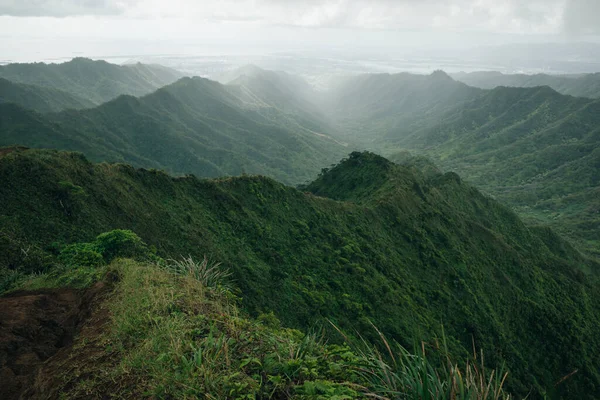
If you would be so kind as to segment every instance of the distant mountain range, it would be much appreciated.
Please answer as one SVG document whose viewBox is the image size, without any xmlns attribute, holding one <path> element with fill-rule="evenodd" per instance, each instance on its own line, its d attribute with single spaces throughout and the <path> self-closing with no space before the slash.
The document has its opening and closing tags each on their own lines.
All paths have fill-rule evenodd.
<svg viewBox="0 0 600 400">
<path fill-rule="evenodd" d="M 238 85 L 227 86 L 201 78 L 184 78 L 149 95 L 139 98 L 124 95 L 95 108 L 80 111 L 72 110 L 54 114 L 41 115 L 11 103 L 0 104 L 0 145 L 20 144 L 33 147 L 51 147 L 81 151 L 95 161 L 118 161 L 132 163 L 137 166 L 165 169 L 176 174 L 194 174 L 204 177 L 212 177 L 248 173 L 269 175 L 287 183 L 297 183 L 310 179 L 325 165 L 332 163 L 346 152 L 346 148 L 321 132 L 315 132 L 316 123 L 307 127 L 300 121 L 274 107 L 248 95 L 248 90 Z"/>
<path fill-rule="evenodd" d="M 0 103 L 15 103 L 32 110 L 35 110 L 42 113 L 59 111 L 67 109 L 80 109 L 94 107 L 94 103 L 86 99 L 78 97 L 67 92 L 49 87 L 16 83 L 0 77 Z"/>
<path fill-rule="evenodd" d="M 66 108 L 82 108 L 84 100 L 51 93 L 44 89 L 1 81 L 7 89 L 3 101 L 20 103 L 0 105 L 0 144 L 58 148 L 83 152 L 94 161 L 119 161 L 149 168 L 160 168 L 176 174 L 191 173 L 205 177 L 250 173 L 265 174 L 286 183 L 297 184 L 311 179 L 322 169 L 352 149 L 369 149 L 398 160 L 407 158 L 403 151 L 431 158 L 438 167 L 457 172 L 467 180 L 515 208 L 525 218 L 546 223 L 572 238 L 580 249 L 600 256 L 600 213 L 598 167 L 600 108 L 597 100 L 562 95 L 548 87 L 479 89 L 455 80 L 441 70 L 430 75 L 398 74 L 368 74 L 337 79 L 328 92 L 317 92 L 301 79 L 283 72 L 265 71 L 253 65 L 231 72 L 222 78 L 226 85 L 200 78 L 185 78 L 143 97 L 122 96 L 92 109 L 40 115 L 28 109 L 45 112 Z M 117 67 L 106 63 L 77 59 L 60 68 L 84 67 L 92 70 L 84 87 L 99 87 L 108 69 L 116 75 L 137 71 L 137 77 L 119 87 L 138 87 L 139 75 L 148 76 L 154 67 L 140 66 Z M 31 67 L 40 76 L 50 76 L 59 66 L 39 64 Z M 562 77 L 578 82 L 579 78 Z"/>
<path fill-rule="evenodd" d="M 462 73 L 449 74 L 455 79 L 471 86 L 486 89 L 492 89 L 499 86 L 516 87 L 527 87 L 548 86 L 562 94 L 580 97 L 595 98 L 600 98 L 600 73 L 569 75 L 559 75 L 537 74 L 530 75 L 524 74 L 503 74 L 499 72 L 480 72 Z"/>
<path fill-rule="evenodd" d="M 101 61 L 95 61 L 84 58 L 76 58 L 69 62 L 58 64 L 35 63 L 31 64 L 10 64 L 0 67 L 0 78 L 4 78 L 13 82 L 56 89 L 69 93 L 79 99 L 83 99 L 96 105 L 113 99 L 123 94 L 141 96 L 149 93 L 161 87 L 172 83 L 183 76 L 178 71 L 157 65 L 134 64 L 121 66 Z"/>
<path fill-rule="evenodd" d="M 429 157 L 442 169 L 455 171 L 469 181 L 517 209 L 525 217 L 547 223 L 574 239 L 580 247 L 600 256 L 600 200 L 600 177 L 597 172 L 600 160 L 600 100 L 573 97 L 560 94 L 548 87 L 520 88 L 499 87 L 491 90 L 476 89 L 456 81 L 441 71 L 428 76 L 404 74 L 365 75 L 347 79 L 329 96 L 333 100 L 329 109 L 345 139 L 397 159 L 393 154 L 407 150 Z"/>
</svg>

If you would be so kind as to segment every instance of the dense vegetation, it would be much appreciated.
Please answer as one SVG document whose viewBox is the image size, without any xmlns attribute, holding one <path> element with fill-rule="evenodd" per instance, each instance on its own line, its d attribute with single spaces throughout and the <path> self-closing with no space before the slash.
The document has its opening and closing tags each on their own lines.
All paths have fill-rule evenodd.
<svg viewBox="0 0 600 400">
<path fill-rule="evenodd" d="M 531 87 L 548 86 L 562 94 L 580 97 L 595 98 L 600 98 L 600 73 L 596 73 L 575 75 L 559 75 L 537 74 L 532 75 L 520 74 L 503 74 L 499 72 L 481 72 L 461 73 L 450 74 L 452 77 L 471 86 L 486 89 L 492 89 L 499 86 L 514 87 Z"/>
<path fill-rule="evenodd" d="M 69 62 L 58 64 L 35 63 L 31 64 L 10 64 L 0 67 L 0 77 L 18 83 L 33 85 L 56 89 L 66 92 L 77 98 L 82 99 L 97 105 L 115 98 L 124 94 L 139 96 L 147 94 L 161 87 L 174 82 L 182 76 L 179 72 L 162 66 L 139 64 L 120 66 L 102 61 L 94 61 L 84 58 L 76 58 Z"/>
<path fill-rule="evenodd" d="M 422 340 L 426 348 L 434 347 L 445 335 L 448 350 L 455 359 L 466 359 L 474 345 L 484 351 L 486 364 L 496 368 L 505 363 L 508 370 L 507 388 L 518 395 L 532 393 L 575 398 L 597 398 L 600 385 L 598 366 L 600 315 L 597 280 L 598 264 L 588 260 L 546 228 L 527 228 L 512 212 L 461 181 L 455 173 L 442 174 L 429 167 L 425 172 L 413 165 L 397 165 L 371 153 L 355 153 L 331 170 L 326 170 L 302 192 L 263 177 L 248 176 L 204 181 L 191 177 L 173 178 L 159 171 L 138 170 L 123 164 L 92 164 L 79 154 L 36 150 L 4 149 L 0 164 L 0 198 L 4 199 L 0 217 L 0 257 L 6 287 L 20 281 L 27 273 L 50 270 L 74 255 L 72 243 L 90 243 L 76 246 L 104 266 L 107 238 L 95 239 L 98 234 L 115 229 L 133 229 L 163 259 L 189 255 L 200 260 L 205 255 L 230 270 L 244 309 L 252 316 L 273 314 L 284 326 L 306 330 L 312 326 L 330 327 L 329 320 L 352 337 L 357 332 L 374 344 L 381 341 L 371 322 L 387 337 L 410 349 Z M 562 378 L 577 370 L 573 376 L 557 385 Z"/>
<path fill-rule="evenodd" d="M 600 338 L 599 266 L 600 244 L 600 101 L 562 95 L 548 87 L 479 89 L 467 86 L 438 71 L 429 76 L 377 74 L 339 79 L 328 93 L 315 93 L 302 79 L 248 66 L 230 75 L 227 86 L 201 78 L 185 78 L 156 90 L 179 77 L 174 71 L 141 64 L 123 67 L 82 59 L 59 65 L 34 64 L 0 67 L 0 100 L 0 144 L 78 150 L 93 161 L 116 161 L 134 164 L 92 164 L 80 153 L 0 147 L 0 293 L 17 288 L 87 287 L 110 276 L 120 277 L 107 304 L 112 316 L 108 328 L 75 346 L 92 353 L 99 348 L 113 349 L 101 362 L 73 361 L 89 380 L 65 373 L 56 389 L 75 397 L 103 393 L 107 388 L 123 396 L 350 398 L 365 396 L 422 396 L 422 390 L 436 392 L 430 398 L 447 398 L 465 384 L 476 393 L 455 398 L 483 398 L 474 380 L 492 379 L 495 388 L 502 386 L 503 374 L 489 376 L 467 362 L 476 347 L 485 354 L 486 365 L 510 371 L 505 387 L 518 396 L 589 399 L 600 397 Z M 594 90 L 594 83 L 567 76 L 551 83 L 560 91 Z M 354 147 L 373 149 L 388 155 L 397 165 L 372 153 L 353 153 L 339 164 L 324 168 Z M 461 180 L 457 174 L 451 170 L 527 217 L 525 225 L 514 213 Z M 267 175 L 286 183 L 308 182 L 294 189 L 268 178 L 245 173 Z M 539 221 L 574 239 L 575 248 Z M 327 345 L 306 332 L 315 329 L 331 342 Z M 350 349 L 341 342 L 367 341 Z M 547 79 L 536 75 L 525 86 Z"/>
<path fill-rule="evenodd" d="M 344 132 L 363 146 L 394 158 L 396 153 L 407 149 L 430 158 L 442 169 L 457 172 L 464 178 L 514 208 L 528 220 L 546 223 L 573 239 L 580 248 L 596 255 L 600 255 L 600 224 L 598 196 L 600 185 L 598 171 L 600 136 L 600 101 L 562 95 L 548 87 L 522 88 L 501 87 L 491 90 L 470 88 L 439 71 L 429 76 L 398 74 L 369 75 L 346 79 L 332 94 L 331 112 L 340 126 L 339 131 Z"/>
<path fill-rule="evenodd" d="M 79 109 L 93 107 L 94 103 L 85 99 L 78 97 L 57 89 L 33 85 L 15 83 L 2 78 L 0 78 L 0 103 L 15 103 L 29 109 L 44 113 L 60 111 L 67 109 Z"/>
<path fill-rule="evenodd" d="M 42 116 L 10 104 L 0 104 L 0 145 L 20 145 L 81 151 L 94 161 L 124 161 L 140 167 L 164 169 L 170 173 L 213 177 L 246 173 L 265 174 L 285 183 L 296 184 L 310 180 L 322 169 L 352 149 L 369 149 L 394 158 L 399 151 L 409 150 L 431 158 L 441 169 L 453 171 L 515 209 L 528 221 L 548 224 L 571 239 L 578 248 L 596 256 L 600 254 L 598 186 L 598 101 L 563 96 L 547 87 L 479 89 L 457 82 L 440 70 L 429 76 L 406 74 L 376 74 L 338 79 L 328 93 L 315 93 L 303 80 L 281 72 L 266 71 L 250 66 L 227 74 L 228 86 L 199 78 L 181 80 L 142 98 L 122 97 L 90 110 L 65 112 Z M 47 112 L 44 101 L 49 95 L 35 91 L 34 99 L 8 99 Z M 72 62 L 98 67 L 97 63 L 79 59 Z M 65 107 L 58 100 L 53 107 Z"/>
<path fill-rule="evenodd" d="M 502 389 L 507 373 L 485 369 L 482 355 L 461 366 L 451 360 L 443 348 L 412 354 L 396 344 L 385 341 L 390 353 L 382 355 L 375 347 L 364 343 L 348 345 L 327 344 L 322 332 L 305 333 L 283 327 L 273 314 L 263 314 L 257 319 L 250 318 L 239 310 L 239 299 L 228 290 L 227 273 L 219 265 L 187 258 L 180 260 L 160 260 L 130 231 L 118 230 L 102 234 L 92 243 L 78 243 L 64 249 L 61 259 L 71 263 L 45 274 L 35 276 L 22 283 L 22 288 L 44 290 L 72 288 L 97 290 L 108 287 L 106 300 L 92 308 L 92 317 L 82 326 L 74 344 L 46 362 L 38 371 L 32 386 L 25 389 L 22 398 L 137 398 L 150 396 L 154 398 L 264 399 L 365 399 L 377 396 L 402 397 L 436 400 L 502 400 L 510 398 Z M 116 259 L 106 266 L 87 261 L 82 255 L 89 254 L 89 246 L 99 250 L 98 255 L 127 256 L 138 260 Z M 437 368 L 429 359 L 442 356 L 443 363 Z M 108 249 L 98 245 L 110 241 Z"/>
<path fill-rule="evenodd" d="M 410 132 L 423 125 L 435 123 L 436 117 L 456 105 L 478 96 L 483 91 L 455 81 L 442 71 L 437 71 L 428 76 L 405 73 L 395 74 L 370 74 L 344 78 L 336 81 L 330 91 L 325 94 L 322 100 L 328 113 L 337 126 L 344 138 L 368 147 L 375 148 L 374 141 L 391 132 Z"/>
<path fill-rule="evenodd" d="M 266 174 L 287 183 L 298 183 L 313 177 L 322 167 L 338 159 L 345 152 L 345 148 L 328 137 L 314 132 L 302 126 L 287 114 L 259 102 L 251 103 L 244 98 L 240 86 L 231 87 L 201 78 L 185 78 L 142 98 L 123 96 L 93 109 L 79 111 L 73 110 L 42 116 L 11 104 L 0 104 L 0 144 L 7 145 L 18 144 L 34 147 L 55 148 L 81 151 L 95 161 L 123 161 L 149 168 L 161 168 L 176 174 L 192 173 L 202 177 L 211 177 L 249 173 Z"/>
<path fill-rule="evenodd" d="M 462 177 L 515 208 L 526 217 L 549 224 L 575 240 L 582 249 L 600 256 L 600 220 L 598 196 L 600 192 L 600 101 L 593 101 L 561 95 L 546 87 L 528 89 L 512 88 L 497 88 L 440 116 L 439 124 L 401 136 L 391 134 L 384 140 L 388 145 L 412 149 L 433 158 L 441 168 L 458 172 Z"/>
</svg>

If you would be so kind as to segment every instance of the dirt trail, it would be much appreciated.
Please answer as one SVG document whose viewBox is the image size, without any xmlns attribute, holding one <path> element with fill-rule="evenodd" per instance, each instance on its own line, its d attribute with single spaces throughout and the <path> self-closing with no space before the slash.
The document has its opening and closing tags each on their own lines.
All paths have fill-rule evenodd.
<svg viewBox="0 0 600 400">
<path fill-rule="evenodd" d="M 62 349 L 68 349 L 83 323 L 90 315 L 101 294 L 107 292 L 107 284 L 100 282 L 87 290 L 62 289 L 27 291 L 17 291 L 0 298 L 0 399 L 9 400 L 30 397 L 23 394 L 31 388 L 43 363 Z"/>
</svg>

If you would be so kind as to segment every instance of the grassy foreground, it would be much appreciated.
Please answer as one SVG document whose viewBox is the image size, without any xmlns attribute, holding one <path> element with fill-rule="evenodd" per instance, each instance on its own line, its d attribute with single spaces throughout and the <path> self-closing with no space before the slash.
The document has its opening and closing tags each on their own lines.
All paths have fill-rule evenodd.
<svg viewBox="0 0 600 400">
<path fill-rule="evenodd" d="M 132 232 L 117 231 L 102 235 L 93 243 L 73 245 L 63 250 L 61 257 L 65 265 L 51 273 L 32 277 L 18 286 L 26 288 L 73 286 L 83 288 L 101 280 L 115 282 L 112 291 L 94 313 L 66 357 L 49 360 L 49 369 L 61 371 L 52 380 L 51 389 L 59 398 L 151 398 L 258 399 L 345 399 L 366 398 L 389 399 L 509 399 L 502 389 L 504 376 L 470 364 L 464 370 L 448 360 L 442 368 L 436 368 L 425 355 L 425 348 L 418 354 L 412 354 L 382 337 L 386 355 L 367 344 L 339 345 L 328 344 L 324 335 L 283 328 L 273 314 L 262 315 L 253 320 L 238 309 L 239 299 L 232 292 L 228 272 L 218 264 L 185 258 L 180 261 L 157 259 Z M 126 252 L 138 260 L 114 258 Z M 101 261 L 89 256 L 92 251 L 102 256 Z M 97 243 L 111 243 L 102 249 Z M 445 353 L 439 350 L 435 356 L 439 358 Z"/>
</svg>

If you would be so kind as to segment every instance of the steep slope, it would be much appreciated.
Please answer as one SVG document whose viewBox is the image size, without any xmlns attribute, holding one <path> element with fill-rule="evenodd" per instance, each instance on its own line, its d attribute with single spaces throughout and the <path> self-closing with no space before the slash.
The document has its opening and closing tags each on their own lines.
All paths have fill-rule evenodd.
<svg viewBox="0 0 600 400">
<path fill-rule="evenodd" d="M 428 76 L 405 73 L 395 74 L 367 74 L 345 78 L 333 85 L 325 100 L 329 112 L 337 124 L 339 130 L 350 139 L 362 144 L 373 145 L 372 142 L 391 132 L 410 132 L 428 123 L 438 115 L 460 103 L 471 99 L 479 95 L 482 90 L 469 87 L 462 83 L 455 81 L 442 71 L 437 71 Z"/>
<path fill-rule="evenodd" d="M 29 109 L 44 113 L 61 111 L 67 109 L 80 109 L 93 107 L 94 103 L 82 98 L 75 96 L 63 91 L 56 89 L 33 85 L 21 84 L 16 83 L 0 78 L 0 103 L 5 103 L 10 102 L 18 104 L 23 107 Z"/>
<path fill-rule="evenodd" d="M 321 94 L 314 91 L 308 83 L 301 78 L 279 71 L 269 71 L 250 65 L 228 73 L 226 78 L 228 86 L 237 88 L 242 99 L 249 104 L 257 103 L 270 108 L 275 108 L 279 111 L 289 116 L 299 124 L 319 134 L 326 133 L 331 134 L 335 131 L 334 126 L 320 105 Z"/>
<path fill-rule="evenodd" d="M 66 243 L 91 240 L 99 233 L 118 228 L 133 229 L 165 258 L 188 254 L 200 258 L 205 255 L 231 269 L 246 310 L 254 314 L 272 311 L 285 325 L 304 329 L 327 318 L 347 332 L 357 331 L 370 340 L 377 340 L 371 321 L 388 336 L 411 348 L 417 339 L 434 346 L 444 327 L 451 353 L 461 358 L 471 353 L 473 343 L 484 351 L 487 362 L 494 367 L 505 361 L 510 372 L 508 387 L 517 394 L 542 393 L 569 398 L 597 398 L 600 385 L 598 366 L 600 315 L 596 264 L 587 260 L 547 229 L 527 228 L 512 212 L 462 182 L 456 174 L 422 173 L 414 167 L 397 165 L 370 153 L 355 153 L 304 189 L 339 201 L 304 193 L 266 178 L 248 176 L 216 180 L 199 180 L 192 177 L 174 178 L 157 171 L 136 170 L 126 165 L 91 164 L 80 155 L 50 151 L 6 149 L 0 160 L 0 186 L 2 239 L 1 264 L 10 269 L 38 270 L 52 263 L 52 252 Z M 555 387 L 556 383 L 575 370 L 579 371 Z"/>
<path fill-rule="evenodd" d="M 290 120 L 287 116 L 273 108 L 246 103 L 235 89 L 201 78 L 185 78 L 144 97 L 122 96 L 97 108 L 80 111 L 68 111 L 43 117 L 9 105 L 0 105 L 0 145 L 22 144 L 31 147 L 47 147 L 81 151 L 96 161 L 125 161 L 148 168 L 162 168 L 177 174 L 194 174 L 205 177 L 213 177 L 246 173 L 265 174 L 289 183 L 299 183 L 311 178 L 324 166 L 338 159 L 345 151 L 344 147 L 325 135 L 319 135 Z"/>
<path fill-rule="evenodd" d="M 596 195 L 600 189 L 597 174 L 600 120 L 597 100 L 561 95 L 547 86 L 528 88 L 499 87 L 492 90 L 469 88 L 440 71 L 429 76 L 404 74 L 390 75 L 365 75 L 349 78 L 329 94 L 329 105 L 338 125 L 338 131 L 348 134 L 347 140 L 394 158 L 396 153 L 409 150 L 421 156 L 431 157 L 441 169 L 454 171 L 515 209 L 530 222 L 547 223 L 571 238 L 578 247 L 596 256 L 600 255 L 598 203 Z"/>
<path fill-rule="evenodd" d="M 519 208 L 523 215 L 540 219 L 573 238 L 585 249 L 600 254 L 600 242 L 597 233 L 600 224 L 595 193 L 600 190 L 598 171 L 600 152 L 600 102 L 561 95 L 547 87 L 526 89 L 516 88 L 496 88 L 478 99 L 465 103 L 440 118 L 437 127 L 418 130 L 402 137 L 389 137 L 387 141 L 399 147 L 414 149 L 433 158 L 443 169 L 456 171 L 466 179 L 505 202 Z"/>
<path fill-rule="evenodd" d="M 472 86 L 485 89 L 492 89 L 499 86 L 516 87 L 527 87 L 548 86 L 562 94 L 579 97 L 594 98 L 600 98 L 600 73 L 573 75 L 559 75 L 537 74 L 532 75 L 520 74 L 503 74 L 499 72 L 482 72 L 462 73 L 450 74 L 453 78 L 466 84 Z"/>
<path fill-rule="evenodd" d="M 76 58 L 71 61 L 60 64 L 47 64 L 43 63 L 25 64 L 10 64 L 0 67 L 0 77 L 17 83 L 30 84 L 52 88 L 64 91 L 76 97 L 85 99 L 97 105 L 115 98 L 124 94 L 139 96 L 147 94 L 161 87 L 174 82 L 182 76 L 179 72 L 164 67 L 138 64 L 124 66 L 120 66 L 102 61 L 94 61 L 84 58 Z"/>
</svg>

